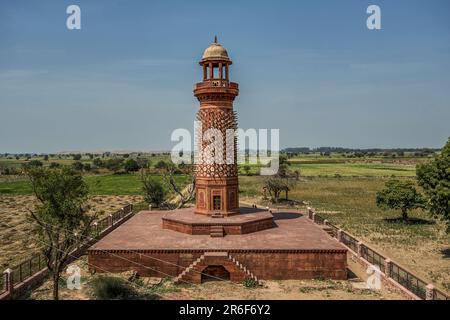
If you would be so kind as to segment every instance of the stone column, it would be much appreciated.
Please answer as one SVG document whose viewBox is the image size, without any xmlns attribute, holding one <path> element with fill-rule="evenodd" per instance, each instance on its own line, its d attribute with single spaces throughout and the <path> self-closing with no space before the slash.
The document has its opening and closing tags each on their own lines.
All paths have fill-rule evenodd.
<svg viewBox="0 0 450 320">
<path fill-rule="evenodd" d="M 213 79 L 213 65 L 211 61 L 209 64 L 209 79 Z"/>
<path fill-rule="evenodd" d="M 310 207 L 307 208 L 308 214 L 309 219 L 313 219 L 313 209 Z"/>
<path fill-rule="evenodd" d="M 426 287 L 426 300 L 433 300 L 434 298 L 434 294 L 435 288 L 433 284 L 428 284 Z"/>
<path fill-rule="evenodd" d="M 203 64 L 203 81 L 207 80 L 207 68 L 206 64 Z"/>
<path fill-rule="evenodd" d="M 357 245 L 357 255 L 358 257 L 362 257 L 362 248 L 363 244 L 362 242 L 358 242 Z"/>
<path fill-rule="evenodd" d="M 391 271 L 392 261 L 389 259 L 385 259 L 384 264 L 385 274 L 387 278 L 390 278 L 391 276 Z"/>
<path fill-rule="evenodd" d="M 8 294 L 12 295 L 14 291 L 14 285 L 13 274 L 13 270 L 9 268 L 3 272 L 4 282 L 4 288 Z"/>
<path fill-rule="evenodd" d="M 229 68 L 227 63 L 225 66 L 226 79 L 228 82 L 229 78 Z"/>
<path fill-rule="evenodd" d="M 222 73 L 223 69 L 223 66 L 221 62 L 219 64 L 219 79 L 222 80 L 222 79 L 223 74 L 222 76 L 223 71 Z"/>
<path fill-rule="evenodd" d="M 342 238 L 343 231 L 342 229 L 338 229 L 337 232 L 337 240 L 340 242 L 342 242 L 342 240 L 343 236 Z"/>
</svg>

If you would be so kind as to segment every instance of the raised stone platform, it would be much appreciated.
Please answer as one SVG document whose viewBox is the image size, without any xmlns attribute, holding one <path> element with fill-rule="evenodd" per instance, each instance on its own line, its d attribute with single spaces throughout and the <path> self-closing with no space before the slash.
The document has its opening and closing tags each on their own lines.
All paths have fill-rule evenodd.
<svg viewBox="0 0 450 320">
<path fill-rule="evenodd" d="M 276 227 L 256 232 L 235 235 L 231 234 L 220 238 L 212 237 L 208 234 L 202 235 L 192 235 L 163 228 L 163 219 L 169 212 L 145 211 L 138 214 L 95 244 L 88 251 L 88 261 L 99 272 L 121 272 L 134 270 L 143 276 L 172 277 L 177 281 L 198 283 L 203 281 L 205 274 L 223 274 L 228 272 L 230 281 L 240 281 L 244 277 L 253 277 L 258 280 L 265 279 L 279 280 L 288 279 L 311 279 L 315 278 L 336 279 L 346 279 L 347 273 L 347 250 L 320 227 L 316 225 L 301 213 L 294 211 L 273 211 L 273 221 Z M 250 213 L 265 218 L 269 212 Z M 224 267 L 219 273 L 218 266 Z M 245 220 L 245 213 L 241 219 Z M 215 257 L 210 255 L 216 253 Z"/>
<path fill-rule="evenodd" d="M 192 235 L 209 235 L 213 237 L 222 237 L 228 235 L 239 235 L 246 234 L 276 227 L 273 216 L 270 212 L 264 210 L 251 208 L 241 208 L 239 215 L 218 218 L 196 214 L 193 209 L 184 209 L 167 212 L 162 218 L 163 228 Z"/>
</svg>

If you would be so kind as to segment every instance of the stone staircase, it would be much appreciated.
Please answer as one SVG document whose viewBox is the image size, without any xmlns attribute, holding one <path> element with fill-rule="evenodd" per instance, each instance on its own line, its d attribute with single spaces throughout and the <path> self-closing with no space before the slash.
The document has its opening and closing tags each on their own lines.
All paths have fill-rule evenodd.
<svg viewBox="0 0 450 320">
<path fill-rule="evenodd" d="M 247 279 L 252 279 L 259 285 L 263 284 L 251 271 L 230 254 L 227 252 L 206 252 L 197 259 L 177 276 L 174 280 L 175 283 L 196 283 L 198 284 L 202 282 L 202 273 L 205 268 L 212 265 L 223 265 L 230 273 L 230 281 L 239 283 Z"/>
<path fill-rule="evenodd" d="M 228 259 L 232 261 L 241 271 L 245 273 L 247 279 L 248 278 L 254 280 L 258 285 L 262 285 L 262 284 L 254 274 L 248 269 L 243 265 L 235 258 L 230 254 L 228 254 Z"/>
<path fill-rule="evenodd" d="M 326 232 L 332 237 L 334 237 L 333 229 L 331 227 L 324 225 L 323 224 L 322 229 Z"/>
<path fill-rule="evenodd" d="M 219 225 L 217 226 L 211 226 L 210 231 L 210 236 L 213 237 L 224 237 L 224 230 L 223 226 Z"/>
<path fill-rule="evenodd" d="M 205 254 L 203 254 L 196 260 L 191 264 L 177 276 L 174 280 L 175 283 L 178 283 L 183 282 L 183 278 L 188 274 L 193 271 L 196 266 L 203 260 L 205 259 Z"/>
<path fill-rule="evenodd" d="M 214 218 L 222 218 L 224 217 L 222 213 L 218 212 L 216 212 L 212 214 L 211 217 Z"/>
</svg>

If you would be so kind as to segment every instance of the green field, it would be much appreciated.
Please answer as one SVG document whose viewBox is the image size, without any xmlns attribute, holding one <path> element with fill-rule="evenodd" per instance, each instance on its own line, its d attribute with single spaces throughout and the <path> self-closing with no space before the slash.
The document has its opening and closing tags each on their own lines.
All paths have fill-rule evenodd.
<svg viewBox="0 0 450 320">
<path fill-rule="evenodd" d="M 91 195 L 137 195 L 142 194 L 142 184 L 140 180 L 140 176 L 137 174 L 122 174 L 118 175 L 93 175 L 85 176 L 86 183 L 88 184 Z M 14 181 L 0 181 L 0 194 L 11 195 L 25 195 L 33 193 L 30 183 L 24 176 Z M 175 179 L 178 183 L 182 184 L 187 181 L 187 176 L 180 175 L 175 177 Z M 158 178 L 162 180 L 162 176 L 154 175 Z"/>
<path fill-rule="evenodd" d="M 376 192 L 383 188 L 385 183 L 391 176 L 414 180 L 416 164 L 426 161 L 426 158 L 409 157 L 400 159 L 377 157 L 358 159 L 334 155 L 327 157 L 316 155 L 309 155 L 289 159 L 291 172 L 299 171 L 300 179 L 290 192 L 290 199 L 301 201 L 317 209 L 323 217 L 359 238 L 420 276 L 444 289 L 450 289 L 450 262 L 447 257 L 450 246 L 450 235 L 445 233 L 445 226 L 441 222 L 434 219 L 425 211 L 416 210 L 411 213 L 411 223 L 399 223 L 388 220 L 398 217 L 399 213 L 391 210 L 385 211 L 378 208 L 375 203 Z M 143 195 L 139 174 L 115 174 L 103 170 L 100 174 L 84 173 L 91 195 L 117 196 L 122 195 Z M 240 199 L 246 202 L 268 204 L 262 200 L 262 189 L 265 178 L 257 175 L 261 167 L 251 164 L 248 177 L 243 166 L 240 166 Z M 0 176 L 0 196 L 30 195 L 32 190 L 24 174 L 18 176 Z M 4 164 L 8 161 L 10 165 L 19 166 L 25 162 L 2 158 L 0 162 Z M 158 155 L 152 158 L 152 166 L 159 160 L 168 161 L 168 156 Z M 187 177 L 179 174 L 176 178 L 180 184 L 187 183 Z M 66 164 L 71 164 L 72 159 L 60 160 Z M 154 174 L 161 179 L 161 175 Z M 91 160 L 82 158 L 87 162 Z"/>
<path fill-rule="evenodd" d="M 290 199 L 304 202 L 318 211 L 320 215 L 327 219 L 332 223 L 353 234 L 387 256 L 411 270 L 420 276 L 436 284 L 443 289 L 450 290 L 450 261 L 447 256 L 450 248 L 450 234 L 445 232 L 446 227 L 443 222 L 433 219 L 425 210 L 414 210 L 410 215 L 411 219 L 410 223 L 396 222 L 391 221 L 400 216 L 399 212 L 392 210 L 385 211 L 378 208 L 375 201 L 377 191 L 381 190 L 388 178 L 374 177 L 344 177 L 340 178 L 322 177 L 310 177 L 302 179 L 290 191 Z M 268 204 L 261 197 L 264 177 L 240 177 L 240 199 L 250 203 Z M 278 205 L 269 205 L 273 207 Z"/>
</svg>

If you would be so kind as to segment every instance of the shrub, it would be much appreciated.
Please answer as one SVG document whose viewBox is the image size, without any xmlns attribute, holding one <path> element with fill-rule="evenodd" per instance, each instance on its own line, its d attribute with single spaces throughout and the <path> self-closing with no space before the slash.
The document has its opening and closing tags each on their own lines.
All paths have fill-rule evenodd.
<svg viewBox="0 0 450 320">
<path fill-rule="evenodd" d="M 51 163 L 50 163 L 49 167 L 53 169 L 60 168 L 61 166 L 59 163 L 53 162 Z"/>
<path fill-rule="evenodd" d="M 137 161 L 133 159 L 129 159 L 125 162 L 124 167 L 124 168 L 127 173 L 131 172 L 135 172 L 139 170 L 140 168 L 140 167 Z"/>
<path fill-rule="evenodd" d="M 135 294 L 134 290 L 127 281 L 121 278 L 110 276 L 99 276 L 94 279 L 91 283 L 92 288 L 94 296 L 98 299 L 103 300 L 126 299 L 134 296 Z"/>
<path fill-rule="evenodd" d="M 164 202 L 166 195 L 166 191 L 163 186 L 161 182 L 156 178 L 147 173 L 142 172 L 141 177 L 141 181 L 143 185 L 144 198 L 147 203 L 158 207 Z"/>
<path fill-rule="evenodd" d="M 258 286 L 257 280 L 256 282 L 254 279 L 250 278 L 246 278 L 243 282 L 244 287 L 249 288 L 254 288 Z"/>
<path fill-rule="evenodd" d="M 72 163 L 72 167 L 77 171 L 82 171 L 83 169 L 83 163 L 79 161 L 75 161 L 77 162 Z"/>
</svg>

